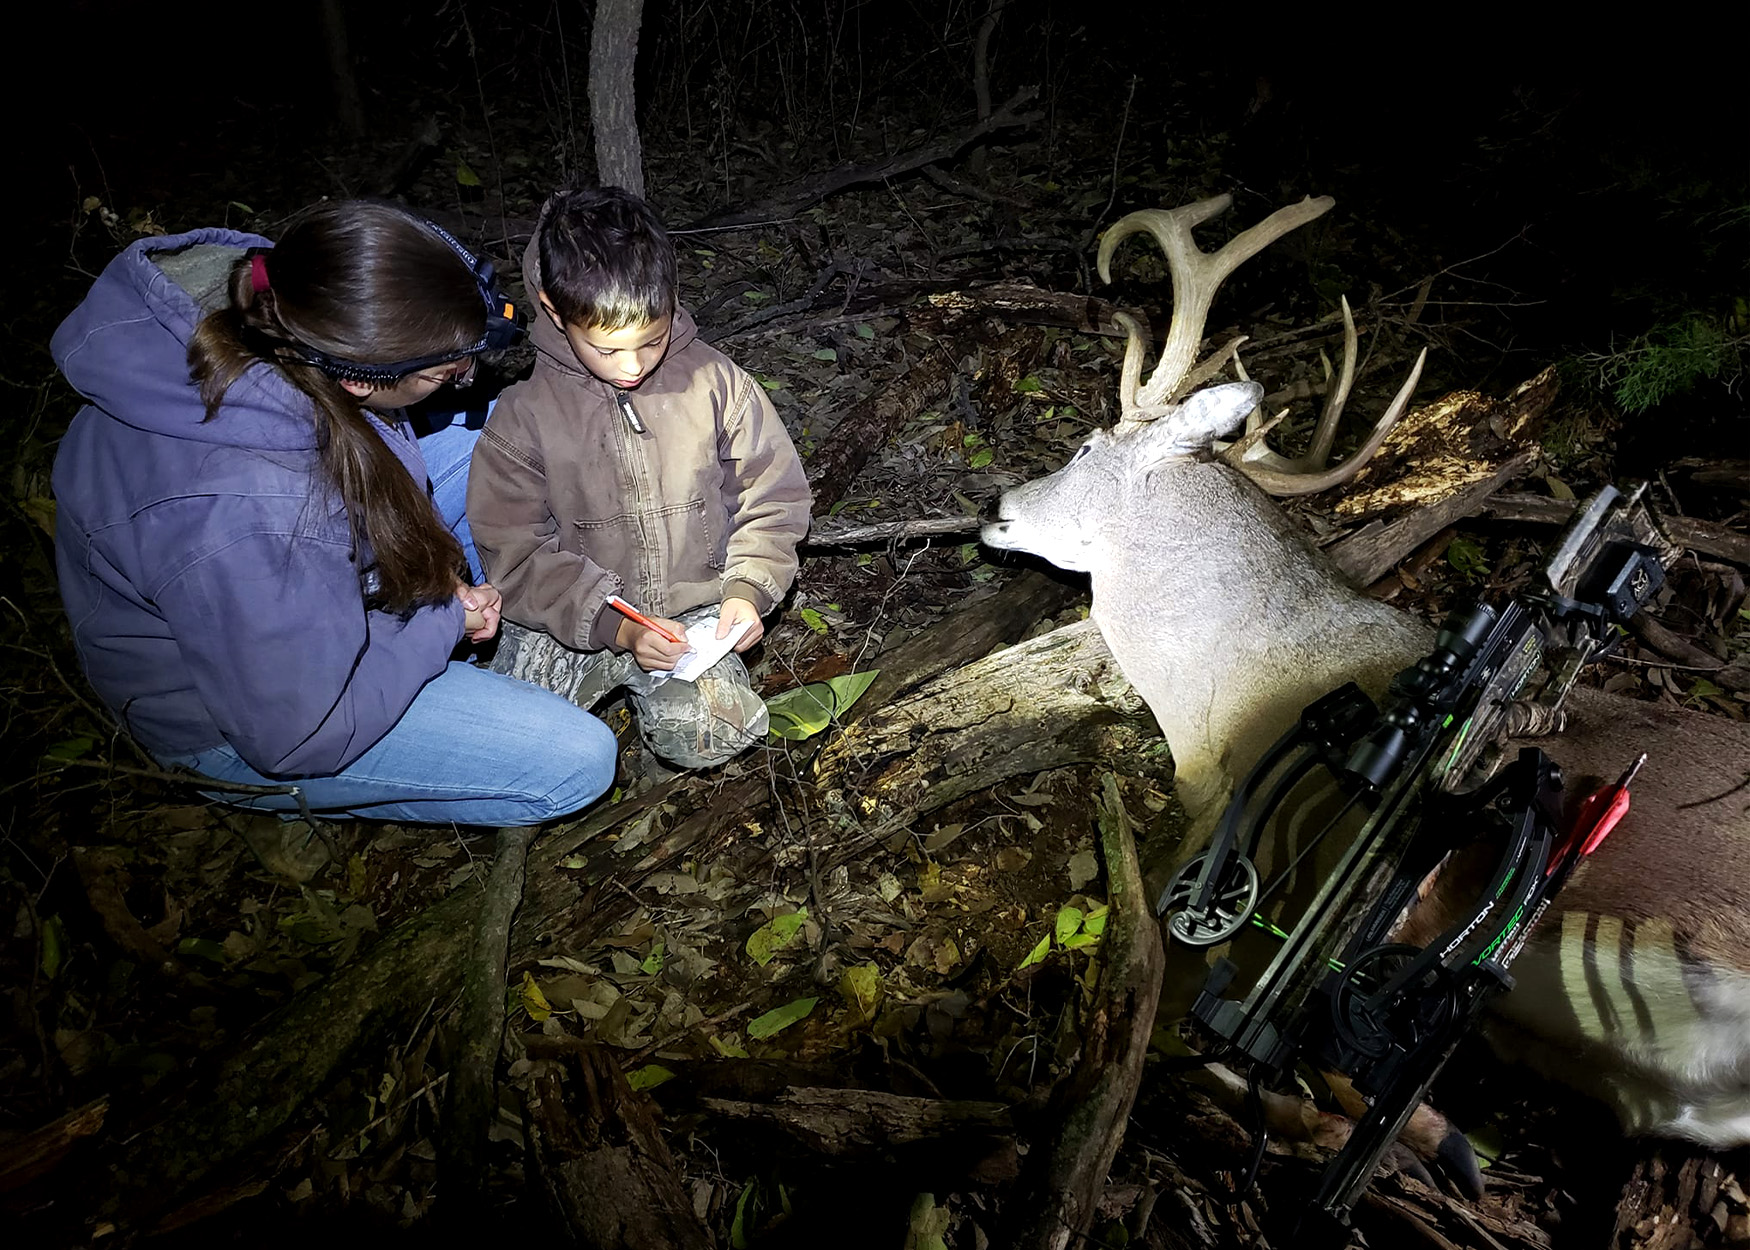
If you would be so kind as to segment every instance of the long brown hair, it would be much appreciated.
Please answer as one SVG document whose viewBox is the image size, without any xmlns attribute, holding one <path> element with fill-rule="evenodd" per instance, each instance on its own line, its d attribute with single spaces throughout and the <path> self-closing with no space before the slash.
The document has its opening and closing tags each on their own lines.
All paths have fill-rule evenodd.
<svg viewBox="0 0 1750 1250">
<path fill-rule="evenodd" d="M 228 390 L 252 365 L 267 362 L 310 399 L 323 476 L 345 506 L 355 550 L 367 540 L 376 563 L 369 600 L 395 612 L 451 598 L 465 561 L 459 544 L 443 525 L 421 482 L 415 482 L 370 422 L 357 398 L 301 355 L 299 347 L 312 347 L 339 359 L 370 363 L 391 363 L 465 348 L 482 336 L 485 309 L 473 276 L 458 254 L 426 222 L 399 206 L 372 200 L 321 203 L 300 215 L 263 259 L 271 277 L 267 290 L 257 290 L 253 255 L 243 255 L 230 270 L 230 305 L 203 318 L 189 341 L 188 361 L 211 420 L 217 417 Z"/>
</svg>

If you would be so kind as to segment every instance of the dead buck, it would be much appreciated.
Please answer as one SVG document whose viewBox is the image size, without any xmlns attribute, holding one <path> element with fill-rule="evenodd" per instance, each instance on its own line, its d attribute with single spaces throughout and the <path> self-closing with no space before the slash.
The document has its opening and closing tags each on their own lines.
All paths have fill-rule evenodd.
<svg viewBox="0 0 1750 1250">
<path fill-rule="evenodd" d="M 1175 759 L 1179 795 L 1194 824 L 1187 856 L 1200 850 L 1232 787 L 1309 703 L 1350 679 L 1379 697 L 1391 676 L 1429 650 L 1432 629 L 1349 586 L 1266 495 L 1322 490 L 1354 474 L 1407 404 L 1415 372 L 1357 452 L 1332 470 L 1324 464 L 1353 371 L 1354 331 L 1345 305 L 1348 351 L 1307 458 L 1293 463 L 1264 448 L 1260 418 L 1231 446 L 1216 442 L 1253 414 L 1263 391 L 1248 381 L 1188 392 L 1219 369 L 1234 345 L 1192 368 L 1216 285 L 1241 261 L 1331 206 L 1313 198 L 1279 211 L 1210 255 L 1195 247 L 1191 229 L 1229 206 L 1225 196 L 1173 210 L 1132 213 L 1107 232 L 1097 259 L 1103 280 L 1119 240 L 1141 230 L 1154 235 L 1168 255 L 1174 286 L 1174 320 L 1157 368 L 1142 381 L 1143 336 L 1129 322 L 1117 427 L 1093 434 L 1058 472 L 1005 492 L 981 536 L 990 546 L 1027 551 L 1092 577 L 1092 616 L 1125 675 L 1152 709 Z M 1518 987 L 1499 1004 L 1496 1046 L 1613 1106 L 1627 1132 L 1683 1137 L 1717 1148 L 1750 1144 L 1750 833 L 1742 784 L 1750 761 L 1750 729 L 1731 721 L 1576 689 L 1569 698 L 1566 733 L 1537 743 L 1562 766 L 1571 800 L 1614 777 L 1642 750 L 1649 754 L 1628 818 L 1558 897 L 1513 968 Z M 1466 902 L 1444 879 L 1411 919 L 1403 940 L 1427 940 Z"/>
</svg>

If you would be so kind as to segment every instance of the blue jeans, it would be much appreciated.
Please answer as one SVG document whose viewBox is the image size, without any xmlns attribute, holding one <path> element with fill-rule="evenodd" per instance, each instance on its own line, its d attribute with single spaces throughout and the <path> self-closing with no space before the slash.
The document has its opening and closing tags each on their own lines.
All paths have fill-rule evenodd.
<svg viewBox="0 0 1750 1250">
<path fill-rule="evenodd" d="M 394 728 L 340 774 L 296 780 L 314 812 L 414 823 L 496 826 L 536 824 L 566 816 L 588 805 L 613 783 L 618 743 L 603 722 L 554 693 L 464 662 L 450 662 L 445 671 L 426 685 Z M 269 785 L 285 782 L 256 773 L 227 743 L 192 755 L 162 758 L 219 780 Z M 213 796 L 237 806 L 284 812 L 299 810 L 295 796 L 228 796 L 216 791 Z"/>
<path fill-rule="evenodd" d="M 555 693 L 463 662 L 453 662 L 422 689 L 396 727 L 337 775 L 296 780 L 311 809 L 318 813 L 407 822 L 491 826 L 536 824 L 568 815 L 588 805 L 613 783 L 618 743 L 602 722 Z M 478 433 L 457 422 L 420 439 L 438 508 L 459 539 L 478 577 L 479 565 L 464 513 L 469 458 Z M 163 764 L 183 766 L 218 780 L 264 785 L 285 784 L 256 772 L 225 744 L 191 755 L 160 758 Z M 294 795 L 232 797 L 216 791 L 213 796 L 237 806 L 282 812 L 298 811 Z"/>
</svg>

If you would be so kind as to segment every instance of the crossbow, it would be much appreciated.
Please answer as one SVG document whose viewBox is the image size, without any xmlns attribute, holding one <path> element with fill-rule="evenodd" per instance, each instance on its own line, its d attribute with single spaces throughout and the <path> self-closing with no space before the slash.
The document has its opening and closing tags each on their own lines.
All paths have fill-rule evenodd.
<svg viewBox="0 0 1750 1250">
<path fill-rule="evenodd" d="M 1562 702 L 1579 672 L 1618 644 L 1627 622 L 1662 586 L 1671 545 L 1658 533 L 1638 491 L 1628 498 L 1609 486 L 1583 504 L 1534 582 L 1499 609 L 1481 601 L 1449 614 L 1428 653 L 1395 676 L 1380 706 L 1351 683 L 1314 702 L 1238 785 L 1209 848 L 1177 871 L 1156 903 L 1173 940 L 1200 949 L 1246 938 L 1251 957 L 1216 959 L 1192 1012 L 1221 1053 L 1247 1067 L 1255 1094 L 1259 1082 L 1282 1083 L 1300 1060 L 1345 1074 L 1370 1107 L 1322 1176 L 1307 1214 L 1313 1222 L 1342 1227 L 1385 1153 L 1487 1001 L 1513 984 L 1508 969 L 1554 896 L 1625 811 L 1636 761 L 1617 783 L 1587 798 L 1576 821 L 1563 822 L 1560 771 L 1542 751 L 1528 746 L 1507 759 L 1507 739 L 1560 731 Z M 1421 948 L 1390 939 L 1422 882 L 1454 851 L 1480 843 L 1496 852 L 1488 884 L 1452 927 Z M 1266 882 L 1260 853 L 1289 861 Z M 1232 998 L 1235 980 L 1250 978 L 1250 988 Z"/>
</svg>

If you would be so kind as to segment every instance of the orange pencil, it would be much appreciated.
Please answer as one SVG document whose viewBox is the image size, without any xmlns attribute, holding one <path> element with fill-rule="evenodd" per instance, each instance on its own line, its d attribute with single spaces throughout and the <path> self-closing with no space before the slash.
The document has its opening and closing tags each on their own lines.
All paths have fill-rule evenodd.
<svg viewBox="0 0 1750 1250">
<path fill-rule="evenodd" d="M 607 599 L 607 604 L 635 622 L 655 632 L 665 639 L 678 645 L 684 645 L 685 640 L 674 635 L 671 631 L 639 611 L 617 595 L 610 595 Z"/>
</svg>

